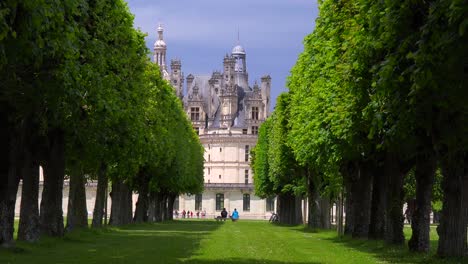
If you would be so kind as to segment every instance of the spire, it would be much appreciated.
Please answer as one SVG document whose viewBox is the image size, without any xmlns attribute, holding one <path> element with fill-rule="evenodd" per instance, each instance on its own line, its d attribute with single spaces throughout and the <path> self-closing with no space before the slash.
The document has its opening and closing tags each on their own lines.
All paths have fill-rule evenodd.
<svg viewBox="0 0 468 264">
<path fill-rule="evenodd" d="M 237 39 L 237 45 L 240 45 L 240 31 L 238 26 Z"/>
<path fill-rule="evenodd" d="M 163 40 L 163 28 L 161 23 L 159 23 L 157 30 L 159 37 L 158 39 L 161 40 Z"/>
<path fill-rule="evenodd" d="M 159 34 L 158 40 L 155 41 L 154 46 L 154 59 L 155 63 L 159 65 L 162 75 L 165 80 L 169 80 L 169 74 L 167 70 L 166 61 L 166 52 L 167 48 L 166 44 L 163 39 L 163 28 L 161 23 L 160 22 L 157 28 L 158 36 Z"/>
</svg>

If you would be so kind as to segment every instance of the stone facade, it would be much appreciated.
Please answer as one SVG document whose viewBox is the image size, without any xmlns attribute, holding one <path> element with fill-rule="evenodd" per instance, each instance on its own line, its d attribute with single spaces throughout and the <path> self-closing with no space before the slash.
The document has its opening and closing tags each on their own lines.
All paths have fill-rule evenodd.
<svg viewBox="0 0 468 264">
<path fill-rule="evenodd" d="M 184 79 L 182 71 L 182 64 L 180 60 L 172 60 L 170 64 L 171 68 L 170 74 L 165 63 L 167 47 L 163 37 L 163 29 L 160 25 L 157 30 L 159 36 L 154 45 L 154 62 L 159 65 L 162 75 L 174 88 L 176 94 L 182 100 L 185 110 L 205 149 L 204 180 L 204 193 L 196 195 L 181 195 L 176 206 L 179 210 L 205 211 L 208 217 L 217 216 L 224 206 L 228 211 L 238 210 L 242 218 L 268 219 L 273 209 L 274 200 L 267 201 L 256 196 L 253 191 L 253 171 L 250 166 L 250 151 L 257 141 L 259 127 L 269 115 L 271 80 L 270 76 L 265 76 L 260 79 L 260 85 L 255 81 L 253 87 L 249 86 L 246 58 L 246 53 L 243 47 L 238 44 L 233 48 L 231 53 L 223 56 L 223 71 L 215 71 L 207 75 L 196 75 L 190 74 Z"/>
</svg>

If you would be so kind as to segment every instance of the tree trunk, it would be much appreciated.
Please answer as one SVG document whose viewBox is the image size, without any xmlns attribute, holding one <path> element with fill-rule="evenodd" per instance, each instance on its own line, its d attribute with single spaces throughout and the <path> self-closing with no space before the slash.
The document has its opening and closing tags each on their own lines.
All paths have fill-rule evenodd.
<svg viewBox="0 0 468 264">
<path fill-rule="evenodd" d="M 174 204 L 177 194 L 171 193 L 168 196 L 168 203 L 167 212 L 168 220 L 173 220 Z"/>
<path fill-rule="evenodd" d="M 0 214 L 7 209 L 5 208 L 8 195 L 7 194 L 9 188 L 8 183 L 9 177 L 10 155 L 11 151 L 10 149 L 12 145 L 10 141 L 10 137 L 11 133 L 9 132 L 10 128 L 8 122 L 8 117 L 5 113 L 7 112 L 0 111 L 0 146 L 2 151 L 0 151 Z M 0 222 L 0 234 L 3 234 L 6 227 L 1 219 Z M 0 235 L 0 244 L 3 244 L 4 240 L 3 235 Z"/>
<path fill-rule="evenodd" d="M 162 205 L 163 195 L 161 192 L 157 192 L 155 196 L 155 208 L 154 212 L 155 216 L 155 222 L 162 222 L 163 220 L 163 207 Z"/>
<path fill-rule="evenodd" d="M 167 202 L 167 196 L 168 195 L 164 194 L 162 200 L 161 206 L 162 210 L 162 221 L 164 221 L 168 220 L 168 216 L 167 214 L 168 212 L 167 207 L 168 209 Z"/>
<path fill-rule="evenodd" d="M 6 210 L 7 197 L 8 187 L 8 171 L 9 167 L 8 162 L 8 158 L 5 158 L 5 153 L 1 153 L 0 156 L 0 214 L 4 214 L 2 212 Z M 4 229 L 6 228 L 4 221 L 3 222 L 0 218 L 0 234 L 1 234 L 5 233 Z M 4 239 L 3 235 L 0 235 L 0 244 L 3 244 L 4 240 Z M 4 148 L 8 150 L 10 148 Z"/>
<path fill-rule="evenodd" d="M 21 152 L 23 151 L 22 148 L 24 148 L 24 144 L 20 144 L 22 140 L 14 135 L 11 135 L 11 143 L 9 157 L 7 160 L 9 160 L 9 167 L 7 164 L 6 168 L 8 168 L 7 177 L 7 190 L 0 195 L 4 195 L 3 201 L 0 207 L 0 240 L 3 247 L 14 247 L 14 241 L 13 237 L 14 231 L 14 222 L 15 206 L 18 188 L 20 177 L 20 168 L 19 163 L 21 162 L 22 158 Z"/>
<path fill-rule="evenodd" d="M 386 242 L 392 244 L 403 244 L 405 240 L 403 232 L 404 222 L 403 212 L 404 196 L 403 190 L 404 178 L 411 166 L 402 167 L 395 153 L 387 153 L 385 158 L 384 169 L 387 194 L 387 208 L 385 224 L 385 232 L 384 237 Z"/>
<path fill-rule="evenodd" d="M 328 229 L 332 228 L 331 227 L 330 211 L 331 209 L 330 199 L 326 197 L 321 197 L 320 199 L 319 197 L 320 211 L 321 209 L 320 216 L 320 224 L 321 228 Z"/>
<path fill-rule="evenodd" d="M 416 252 L 428 252 L 430 245 L 430 218 L 432 194 L 432 188 L 434 181 L 436 166 L 436 162 L 434 154 L 427 157 L 419 157 L 417 160 L 415 172 L 416 184 L 416 208 L 411 221 L 412 235 L 408 243 L 409 249 Z"/>
<path fill-rule="evenodd" d="M 88 217 L 86 201 L 86 181 L 84 176 L 80 169 L 76 172 L 72 172 L 70 176 L 69 195 L 67 217 L 67 231 L 70 231 L 76 228 L 84 228 L 88 227 Z"/>
<path fill-rule="evenodd" d="M 343 212 L 344 212 L 343 208 L 344 204 L 343 197 L 344 196 L 342 191 L 341 190 L 337 203 L 337 211 L 336 215 L 337 219 L 336 221 L 338 234 L 340 236 L 344 235 L 343 218 Z"/>
<path fill-rule="evenodd" d="M 280 223 L 285 224 L 292 225 L 296 225 L 302 223 L 301 204 L 301 198 L 289 193 L 285 193 L 287 194 L 282 194 L 278 195 L 277 210 L 279 218 Z"/>
<path fill-rule="evenodd" d="M 317 185 L 318 180 L 317 178 L 318 176 L 314 173 L 308 171 L 307 176 L 307 185 L 308 191 L 307 195 L 308 203 L 308 227 L 314 229 L 323 227 L 321 226 L 320 217 L 320 207 L 318 202 L 319 198 L 318 183 Z"/>
<path fill-rule="evenodd" d="M 25 159 L 25 163 L 22 169 L 23 180 L 22 185 L 22 190 L 20 212 L 20 216 L 18 234 L 18 240 L 30 242 L 34 242 L 38 240 L 40 236 L 39 203 L 38 196 L 39 198 L 39 164 L 33 160 L 31 153 L 26 148 Z"/>
<path fill-rule="evenodd" d="M 2 211 L 4 206 L 5 206 L 4 202 L 7 198 L 8 182 L 8 175 L 10 163 L 10 155 L 11 151 L 10 149 L 12 145 L 10 141 L 10 137 L 11 133 L 9 132 L 11 128 L 8 122 L 8 117 L 5 112 L 0 110 L 0 149 L 3 151 L 0 151 L 0 211 Z M 4 227 L 0 223 L 0 233 L 2 233 Z M 0 236 L 0 244 L 3 242 Z"/>
<path fill-rule="evenodd" d="M 353 183 L 357 180 L 358 172 L 357 165 L 353 162 L 344 162 L 340 169 L 343 179 L 345 192 L 345 196 L 343 197 L 344 201 L 345 224 L 344 231 L 344 235 L 352 235 L 354 228 L 354 211 L 353 213 L 354 202 L 352 189 Z"/>
<path fill-rule="evenodd" d="M 373 175 L 372 199 L 371 212 L 371 217 L 369 229 L 369 237 L 373 239 L 383 239 L 385 235 L 385 222 L 387 207 L 387 199 L 386 182 L 385 177 L 386 175 L 383 171 L 383 166 L 376 166 Z"/>
<path fill-rule="evenodd" d="M 144 222 L 148 222 L 148 212 L 149 202 L 148 185 L 142 185 L 140 187 L 138 199 L 136 206 L 134 218 L 134 222 L 139 223 Z"/>
<path fill-rule="evenodd" d="M 302 203 L 303 199 L 302 196 L 298 195 L 296 195 L 295 198 L 295 223 L 298 224 L 303 224 L 302 207 Z"/>
<path fill-rule="evenodd" d="M 371 202 L 372 180 L 372 171 L 369 162 L 362 162 L 359 171 L 357 180 L 353 183 L 352 187 L 353 205 L 354 218 L 353 220 L 354 224 L 354 228 L 352 234 L 353 238 L 367 238 L 369 233 L 370 215 Z"/>
<path fill-rule="evenodd" d="M 150 179 L 148 175 L 144 169 L 140 169 L 139 173 L 137 175 L 137 182 L 136 180 L 139 195 L 137 200 L 136 207 L 133 220 L 135 222 L 141 223 L 142 222 L 148 222 L 148 218 L 149 196 L 149 183 Z"/>
<path fill-rule="evenodd" d="M 42 193 L 42 197 L 40 209 L 40 225 L 41 233 L 51 236 L 63 236 L 64 232 L 64 226 L 62 206 L 63 194 L 63 186 L 65 170 L 65 144 L 63 131 L 57 129 L 53 131 L 49 132 L 49 152 L 46 158 L 43 168 L 44 170 L 44 188 Z"/>
<path fill-rule="evenodd" d="M 106 205 L 106 191 L 108 184 L 108 180 L 106 175 L 107 169 L 107 165 L 103 163 L 102 162 L 98 172 L 98 180 L 96 194 L 95 204 L 93 212 L 93 216 L 92 225 L 93 228 L 97 228 L 102 227 L 104 209 Z"/>
<path fill-rule="evenodd" d="M 149 200 L 148 217 L 148 221 L 151 222 L 155 222 L 156 220 L 156 193 L 154 192 L 150 192 L 149 196 Z"/>
<path fill-rule="evenodd" d="M 132 192 L 126 183 L 118 181 L 112 181 L 112 192 L 111 199 L 112 197 L 111 214 L 110 224 L 115 226 L 129 224 L 132 222 Z"/>
<path fill-rule="evenodd" d="M 467 217 L 468 199 L 468 185 L 467 158 L 465 153 L 446 157 L 441 160 L 441 165 L 443 176 L 442 188 L 444 193 L 442 213 L 441 214 L 440 224 L 437 229 L 439 236 L 439 240 L 437 254 L 440 256 L 463 256 L 468 253 L 467 240 L 467 225 L 468 221 Z"/>
</svg>

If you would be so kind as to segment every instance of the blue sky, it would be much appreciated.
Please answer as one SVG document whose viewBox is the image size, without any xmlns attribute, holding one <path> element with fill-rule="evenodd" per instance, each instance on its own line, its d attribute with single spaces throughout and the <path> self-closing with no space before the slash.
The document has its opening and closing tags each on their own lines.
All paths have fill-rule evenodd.
<svg viewBox="0 0 468 264">
<path fill-rule="evenodd" d="M 237 0 L 233 1 L 213 0 L 176 0 L 158 1 L 128 0 L 129 8 L 135 16 L 135 27 L 139 27 L 144 32 L 148 33 L 146 40 L 148 47 L 152 50 L 153 44 L 157 36 L 156 30 L 158 23 L 162 23 L 164 28 L 164 38 L 168 48 L 167 55 L 169 64 L 171 58 L 179 58 L 182 62 L 182 70 L 186 77 L 189 73 L 210 75 L 213 70 L 222 70 L 222 60 L 225 54 L 230 52 L 237 42 L 238 29 L 240 33 L 240 44 L 245 48 L 247 55 L 247 67 L 250 85 L 256 80 L 260 81 L 261 76 L 268 74 L 272 77 L 272 98 L 274 103 L 278 94 L 286 90 L 286 80 L 292 67 L 303 48 L 303 40 L 305 36 L 313 31 L 315 19 L 318 13 L 316 0 Z"/>
</svg>

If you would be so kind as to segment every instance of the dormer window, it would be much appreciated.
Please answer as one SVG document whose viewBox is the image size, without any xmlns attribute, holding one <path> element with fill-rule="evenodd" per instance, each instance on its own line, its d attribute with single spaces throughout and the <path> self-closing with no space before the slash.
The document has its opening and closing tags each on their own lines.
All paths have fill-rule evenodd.
<svg viewBox="0 0 468 264">
<path fill-rule="evenodd" d="M 199 121 L 200 119 L 200 108 L 198 107 L 191 107 L 191 120 L 194 121 Z"/>
<path fill-rule="evenodd" d="M 259 108 L 257 107 L 252 107 L 252 109 L 251 116 L 252 120 L 258 120 L 259 114 Z"/>
<path fill-rule="evenodd" d="M 251 128 L 252 130 L 251 131 L 253 135 L 257 135 L 258 133 L 258 126 L 252 126 Z"/>
</svg>

